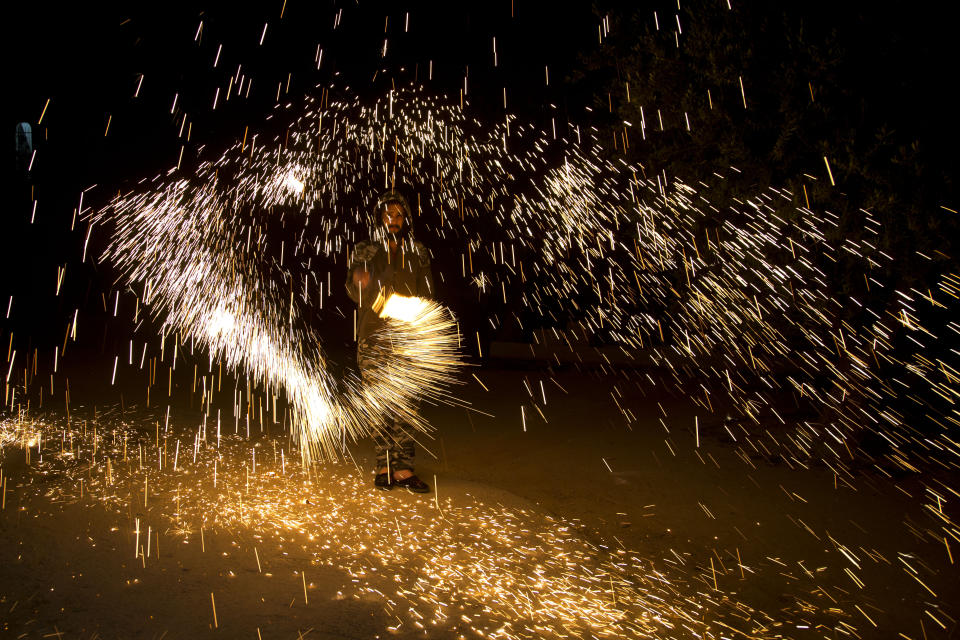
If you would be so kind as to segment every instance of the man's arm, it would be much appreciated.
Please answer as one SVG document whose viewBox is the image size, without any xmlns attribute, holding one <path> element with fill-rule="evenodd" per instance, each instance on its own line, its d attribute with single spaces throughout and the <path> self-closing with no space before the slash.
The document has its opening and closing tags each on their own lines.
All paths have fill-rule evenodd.
<svg viewBox="0 0 960 640">
<path fill-rule="evenodd" d="M 436 297 L 432 275 L 432 269 L 428 250 L 421 243 L 417 242 L 415 247 L 419 263 L 417 269 L 417 288 L 416 293 L 418 297 L 432 299 Z"/>
<path fill-rule="evenodd" d="M 372 261 L 377 251 L 377 245 L 363 241 L 354 246 L 347 272 L 345 287 L 349 297 L 358 305 L 364 302 L 370 303 L 365 299 L 370 297 L 366 291 L 371 281 L 370 269 L 372 268 Z"/>
</svg>

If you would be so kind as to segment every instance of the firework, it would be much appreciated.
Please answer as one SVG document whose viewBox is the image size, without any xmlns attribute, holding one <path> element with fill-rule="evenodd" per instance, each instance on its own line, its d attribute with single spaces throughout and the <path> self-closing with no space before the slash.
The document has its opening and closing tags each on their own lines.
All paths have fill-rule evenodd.
<svg viewBox="0 0 960 640">
<path fill-rule="evenodd" d="M 334 459 L 346 438 L 354 440 L 394 416 L 401 416 L 416 429 L 429 429 L 415 410 L 417 398 L 446 399 L 445 386 L 455 381 L 457 332 L 455 320 L 435 303 L 420 300 L 410 316 L 396 312 L 399 302 L 387 301 L 389 339 L 373 340 L 379 354 L 389 364 L 380 371 L 377 384 L 363 386 L 355 379 L 334 382 L 328 375 L 316 331 L 298 322 L 302 313 L 291 295 L 288 301 L 281 298 L 269 268 L 265 274 L 255 256 L 264 251 L 264 230 L 256 217 L 242 225 L 242 209 L 258 212 L 304 194 L 304 184 L 295 174 L 307 179 L 313 171 L 299 163 L 255 184 L 253 173 L 261 168 L 240 162 L 240 178 L 233 190 L 222 187 L 215 175 L 231 166 L 224 160 L 201 168 L 197 175 L 208 182 L 196 189 L 185 180 L 175 180 L 161 188 L 119 197 L 93 219 L 112 226 L 112 235 L 104 256 L 116 265 L 126 282 L 141 289 L 143 299 L 160 319 L 162 332 L 201 344 L 209 350 L 211 361 L 222 361 L 228 368 L 243 372 L 272 389 L 283 389 L 292 408 L 292 423 L 305 460 L 320 456 Z M 275 267 L 287 279 L 282 253 Z"/>
</svg>

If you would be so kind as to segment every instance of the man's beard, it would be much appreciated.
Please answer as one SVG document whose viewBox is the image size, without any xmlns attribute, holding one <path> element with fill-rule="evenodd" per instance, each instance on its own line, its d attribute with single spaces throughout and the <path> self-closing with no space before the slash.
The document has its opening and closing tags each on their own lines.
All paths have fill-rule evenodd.
<svg viewBox="0 0 960 640">
<path fill-rule="evenodd" d="M 399 242 L 403 240 L 408 236 L 409 228 L 405 223 L 398 226 L 394 225 L 387 225 L 387 238 L 392 241 Z"/>
</svg>

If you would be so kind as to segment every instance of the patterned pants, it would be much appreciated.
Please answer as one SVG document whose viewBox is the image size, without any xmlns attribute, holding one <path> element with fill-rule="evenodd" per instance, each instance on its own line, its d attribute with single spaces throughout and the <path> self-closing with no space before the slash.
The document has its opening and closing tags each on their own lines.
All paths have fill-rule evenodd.
<svg viewBox="0 0 960 640">
<path fill-rule="evenodd" d="M 394 418 L 386 424 L 378 425 L 373 435 L 378 471 L 382 468 L 389 468 L 391 472 L 399 470 L 413 470 L 415 455 L 414 442 L 401 420 Z M 357 361 L 363 383 L 368 383 L 372 372 L 380 363 L 373 357 L 369 339 L 365 338 L 359 341 L 357 352 Z"/>
</svg>

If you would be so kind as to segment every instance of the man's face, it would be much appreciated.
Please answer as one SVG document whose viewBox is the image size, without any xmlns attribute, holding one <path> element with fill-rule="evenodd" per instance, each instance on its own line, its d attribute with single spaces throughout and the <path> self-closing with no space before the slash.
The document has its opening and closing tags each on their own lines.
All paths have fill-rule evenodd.
<svg viewBox="0 0 960 640">
<path fill-rule="evenodd" d="M 400 233 L 405 220 L 404 211 L 401 205 L 397 203 L 388 203 L 384 208 L 382 214 L 382 221 L 390 233 Z"/>
</svg>

